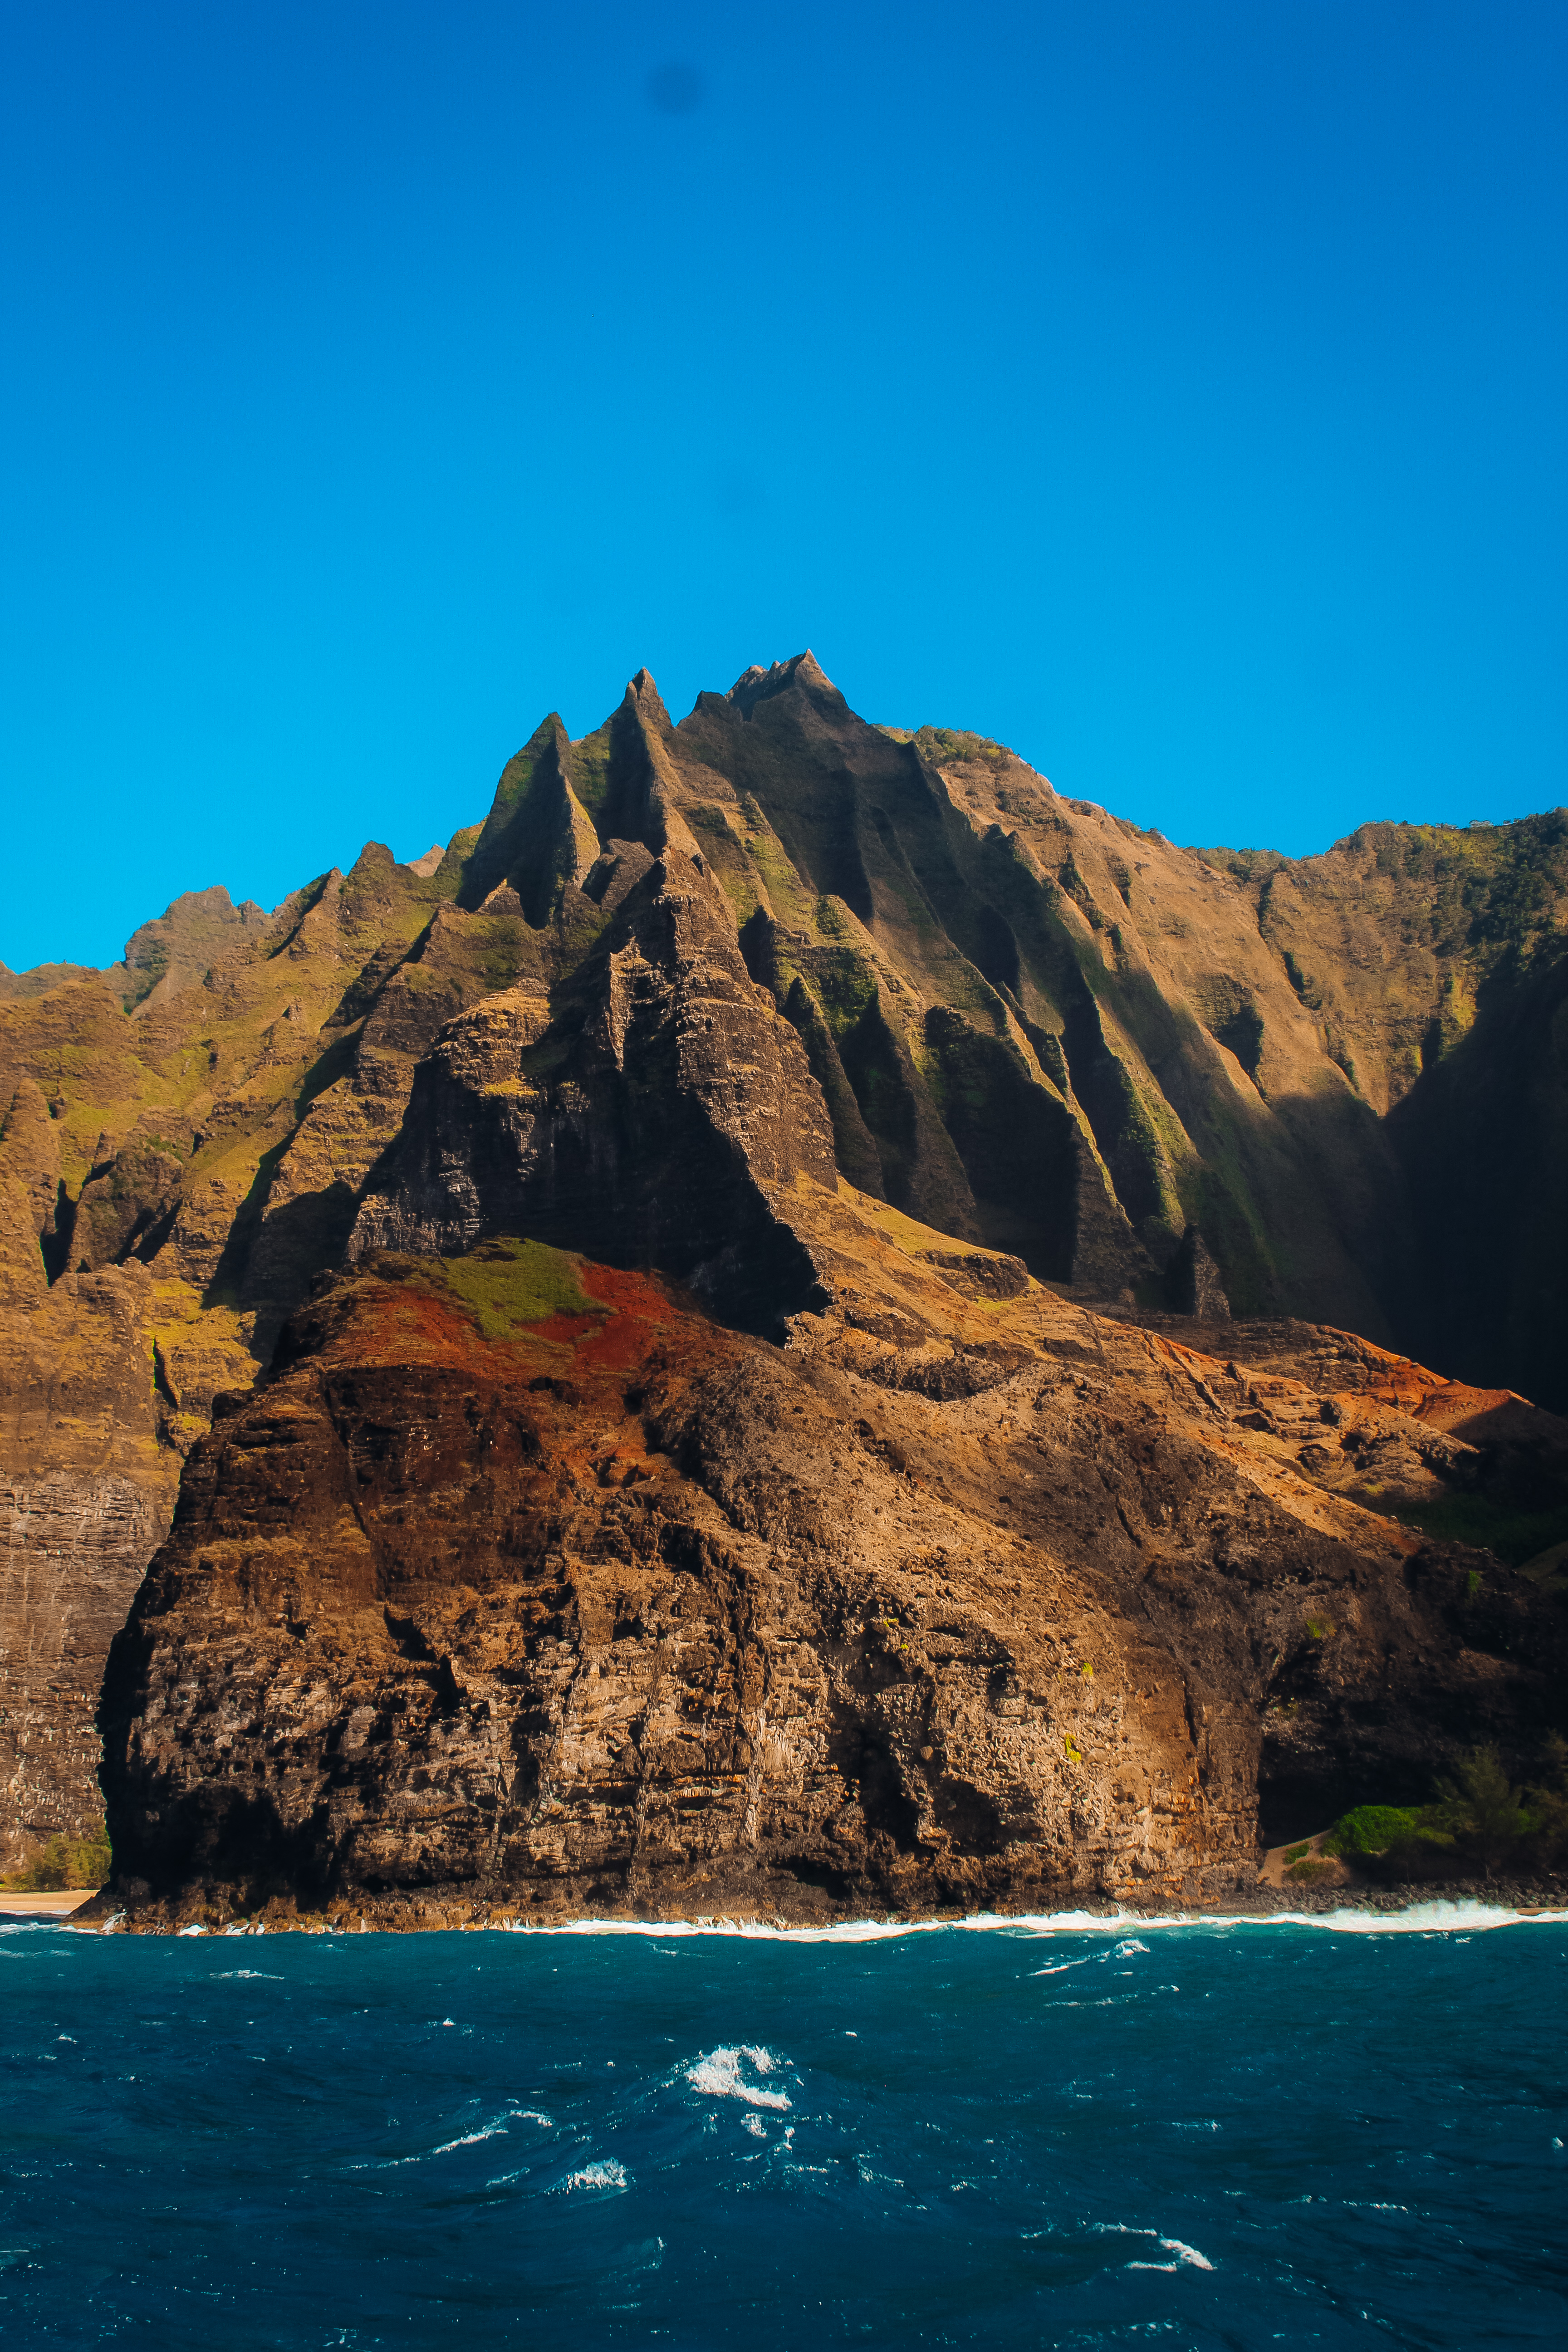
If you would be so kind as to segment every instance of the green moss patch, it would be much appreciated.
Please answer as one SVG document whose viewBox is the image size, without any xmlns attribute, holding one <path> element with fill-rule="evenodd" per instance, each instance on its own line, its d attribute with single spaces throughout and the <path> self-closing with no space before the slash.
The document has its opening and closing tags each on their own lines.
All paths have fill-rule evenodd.
<svg viewBox="0 0 1568 2352">
<path fill-rule="evenodd" d="M 608 1311 L 582 1289 L 578 1260 L 569 1253 L 536 1242 L 500 1237 L 479 1244 L 470 1254 L 437 1260 L 446 1286 L 474 1312 L 486 1340 L 503 1339 L 514 1328 L 542 1322 L 555 1315 L 602 1315 Z"/>
</svg>

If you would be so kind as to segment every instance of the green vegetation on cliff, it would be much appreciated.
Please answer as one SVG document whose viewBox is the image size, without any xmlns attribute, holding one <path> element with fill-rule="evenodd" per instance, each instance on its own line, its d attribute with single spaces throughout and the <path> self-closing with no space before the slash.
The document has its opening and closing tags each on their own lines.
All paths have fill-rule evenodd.
<svg viewBox="0 0 1568 2352">
<path fill-rule="evenodd" d="M 1433 1801 L 1422 1806 L 1361 1805 L 1339 1818 L 1321 1850 L 1386 1881 L 1423 1880 L 1560 1866 L 1568 1856 L 1568 1744 L 1554 1734 L 1546 1743 L 1537 1780 L 1515 1783 L 1495 1745 L 1467 1749 L 1437 1781 Z"/>
<path fill-rule="evenodd" d="M 513 1329 L 543 1322 L 554 1315 L 578 1316 L 601 1314 L 606 1311 L 582 1290 L 577 1259 L 570 1254 L 532 1241 L 498 1238 L 480 1243 L 468 1255 L 436 1259 L 445 1286 L 473 1311 L 486 1340 L 503 1339 Z"/>
<path fill-rule="evenodd" d="M 101 1826 L 87 1839 L 55 1834 L 24 1868 L 0 1878 L 0 1891 L 14 1893 L 56 1892 L 75 1890 L 92 1891 L 104 1884 L 110 1875 L 113 1857 L 106 1827 Z"/>
</svg>

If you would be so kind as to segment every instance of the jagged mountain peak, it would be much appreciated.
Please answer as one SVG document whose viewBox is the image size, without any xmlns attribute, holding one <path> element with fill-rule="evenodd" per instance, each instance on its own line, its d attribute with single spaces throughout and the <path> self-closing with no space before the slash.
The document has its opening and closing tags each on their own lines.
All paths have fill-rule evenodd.
<svg viewBox="0 0 1568 2352">
<path fill-rule="evenodd" d="M 1268 1612 L 1296 1590 L 1300 1532 L 1258 1522 L 1253 1496 L 1288 1497 L 1296 1529 L 1343 1525 L 1357 1560 L 1323 1570 L 1404 1591 L 1414 1513 L 1451 1514 L 1480 1540 L 1547 1546 L 1562 1440 L 1533 1419 L 1502 1475 L 1477 1452 L 1518 1399 L 1441 1396 L 1402 1359 L 1378 1360 L 1393 1417 L 1344 1403 L 1352 1329 L 1468 1377 L 1562 1396 L 1568 894 L 1560 819 L 1461 834 L 1368 830 L 1363 852 L 1294 861 L 1190 850 L 1068 798 L 987 736 L 863 721 L 805 652 L 704 695 L 675 730 L 646 669 L 595 731 L 574 742 L 552 710 L 505 768 L 486 823 L 457 833 L 433 868 L 374 844 L 263 918 L 214 892 L 179 900 L 149 933 L 136 984 L 0 985 L 0 1475 L 78 1480 L 84 1528 L 127 1531 L 96 1587 L 122 1612 L 219 1392 L 247 1385 L 313 1285 L 352 1257 L 385 1310 L 395 1412 L 426 1428 L 416 1297 L 436 1258 L 476 1257 L 458 1286 L 482 1318 L 451 1345 L 477 1349 L 509 1235 L 598 1257 L 612 1285 L 649 1265 L 685 1283 L 731 1335 L 697 1318 L 682 1344 L 746 1382 L 816 1367 L 779 1404 L 793 1445 L 813 1393 L 910 1486 L 915 1580 L 951 1582 L 931 1516 L 974 1479 L 1004 1516 L 952 1528 L 951 1557 L 994 1548 L 986 1607 L 1013 1614 L 1021 1475 L 973 1446 L 973 1399 L 996 1389 L 992 1437 L 1055 1407 L 1009 1382 L 1043 1381 L 1092 1453 L 1109 1382 L 1130 1431 L 1112 1495 L 1128 1576 L 1169 1596 L 1170 1509 L 1187 1510 L 1193 1608 L 1259 1561 Z M 85 1719 L 28 1629 L 16 1654 L 41 1663 L 16 1704 L 0 1688 L 0 1781 L 23 1726 L 34 1811 L 98 1805 Z M 1243 1727 L 1226 1771 L 1248 1837 L 1261 1703 L 1216 1650 L 1194 1656 Z M 548 1474 L 552 1496 L 666 1494 L 654 1455 L 606 1456 Z M 1063 1454 L 1036 1496 L 1041 1557 L 1058 1558 L 1079 1474 Z M 1146 1372 L 1159 1360 L 1162 1402 L 1205 1460 L 1151 1465 Z M 822 1521 L 823 1591 L 843 1592 L 858 1471 Z M 45 1593 L 54 1520 L 40 1507 L 16 1539 L 16 1592 Z M 1100 1470 L 1083 1486 L 1086 1575 L 1118 1544 Z M 1421 1571 L 1435 1612 L 1495 1574 L 1442 1556 Z M 750 1460 L 762 1423 L 717 1395 L 703 1424 Z M 1289 1652 L 1292 1694 L 1343 1657 L 1306 1629 Z M 753 1507 L 716 1455 L 714 1497 L 742 1530 Z M 987 1667 L 973 1720 L 982 1728 L 1018 1704 Z M 579 1412 L 576 1388 L 523 1364 L 524 1390 Z M 885 1514 L 885 1495 L 852 1539 L 880 1576 Z M 690 1307 L 648 1297 L 648 1314 L 680 1332 Z M 454 1361 L 455 1432 L 474 1384 Z M 590 1315 L 582 1348 L 619 1343 Z M 1300 1763 L 1292 1712 L 1280 1769 Z M 965 1300 L 963 1348 L 942 1333 Z M 459 1448 L 454 1488 L 479 1490 Z"/>
<path fill-rule="evenodd" d="M 447 1021 L 525 972 L 547 1008 L 632 890 L 660 891 L 672 853 L 695 863 L 679 887 L 701 893 L 802 1043 L 833 1118 L 841 1173 L 935 1224 L 1016 1250 L 1038 1276 L 1094 1290 L 1180 1290 L 1194 1230 L 1233 1307 L 1317 1315 L 1552 1396 L 1564 1393 L 1539 1298 L 1557 1295 L 1564 1253 L 1547 1219 L 1506 1280 L 1512 1305 L 1498 1307 L 1495 1237 L 1461 1304 L 1451 1265 L 1510 1222 L 1500 1178 L 1479 1185 L 1488 1205 L 1454 1235 L 1405 1146 L 1443 1065 L 1480 1068 L 1503 999 L 1530 964 L 1541 1022 L 1555 1018 L 1552 959 L 1565 905 L 1561 814 L 1474 829 L 1366 826 L 1317 860 L 1185 849 L 1053 791 L 998 742 L 961 730 L 877 728 L 855 715 L 809 650 L 747 669 L 727 694 L 706 693 L 674 729 L 649 670 L 640 667 L 601 727 L 574 742 L 552 709 L 503 770 L 487 821 L 421 872 L 372 844 L 348 877 L 326 877 L 265 919 L 217 891 L 189 894 L 140 935 L 136 968 L 112 976 L 141 1017 L 200 1021 L 195 988 L 235 957 L 298 956 L 330 935 L 347 968 L 319 1013 L 323 1055 L 339 1026 L 371 1012 L 363 1052 L 395 1034 L 413 1065 Z M 1514 1103 L 1526 1165 L 1553 1163 L 1552 1045 Z M 101 1112 L 67 1101 L 64 1114 L 90 1167 L 134 1124 L 111 1087 Z M 264 1228 L 299 1150 L 293 1142 L 254 1211 Z M 0 988 L 12 1005 L 57 995 L 23 975 Z M 195 1086 L 210 1049 L 171 1063 Z"/>
<path fill-rule="evenodd" d="M 665 734 L 671 731 L 673 723 L 660 696 L 652 674 L 646 667 L 639 669 L 628 683 L 624 699 L 626 706 L 635 710 L 646 724 Z"/>
<path fill-rule="evenodd" d="M 840 692 L 826 675 L 809 648 L 785 661 L 773 663 L 764 669 L 761 665 L 751 665 L 722 699 L 749 719 L 758 705 L 795 688 L 826 698 L 844 710 L 848 709 Z M 700 698 L 699 709 L 704 701 L 714 698 Z"/>
</svg>

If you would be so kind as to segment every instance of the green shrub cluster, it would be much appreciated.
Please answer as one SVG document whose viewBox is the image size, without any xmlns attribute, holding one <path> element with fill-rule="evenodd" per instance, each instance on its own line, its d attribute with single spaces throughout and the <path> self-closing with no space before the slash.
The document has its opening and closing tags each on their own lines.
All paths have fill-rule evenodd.
<svg viewBox="0 0 1568 2352">
<path fill-rule="evenodd" d="M 1364 1804 L 1340 1817 L 1321 1850 L 1391 1880 L 1416 1879 L 1552 1866 L 1568 1857 L 1568 1744 L 1555 1737 L 1550 1742 L 1539 1782 L 1513 1784 L 1494 1746 L 1470 1749 L 1436 1785 L 1434 1801 L 1418 1808 Z"/>
<path fill-rule="evenodd" d="M 1338 1855 L 1379 1853 L 1416 1832 L 1420 1822 L 1420 1809 L 1369 1805 L 1359 1807 L 1341 1817 L 1324 1843 L 1323 1852 Z"/>
<path fill-rule="evenodd" d="M 79 1839 L 62 1835 L 52 1837 L 29 1864 L 0 1881 L 0 1889 L 16 1894 L 74 1890 L 93 1891 L 105 1883 L 110 1874 L 112 1854 L 106 1827 L 102 1824 L 88 1837 Z"/>
</svg>

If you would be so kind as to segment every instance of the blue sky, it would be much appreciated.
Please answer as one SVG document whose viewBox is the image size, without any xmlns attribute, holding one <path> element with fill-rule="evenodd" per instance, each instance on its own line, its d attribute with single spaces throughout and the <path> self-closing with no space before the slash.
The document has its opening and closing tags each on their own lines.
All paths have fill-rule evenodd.
<svg viewBox="0 0 1568 2352">
<path fill-rule="evenodd" d="M 646 662 L 678 717 L 698 692 L 807 645 L 867 717 L 971 726 L 1011 742 L 1058 784 L 1184 840 L 1319 849 L 1364 818 L 1493 819 L 1561 803 L 1564 788 L 1564 8 L 1560 5 L 1251 0 L 1251 5 L 693 6 L 161 4 L 8 12 L 5 38 L 4 762 L 14 886 L 0 898 L 0 959 L 104 961 L 177 891 L 216 881 L 268 903 L 374 836 L 407 856 L 484 812 L 501 762 L 551 706 L 580 734 Z"/>
</svg>

